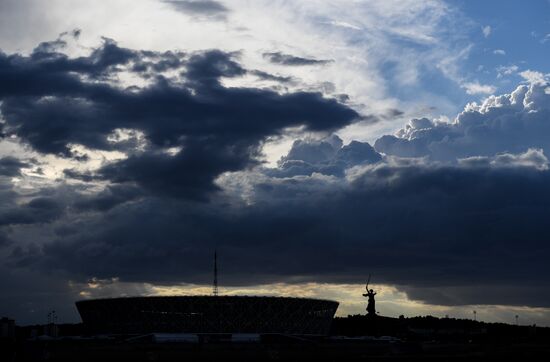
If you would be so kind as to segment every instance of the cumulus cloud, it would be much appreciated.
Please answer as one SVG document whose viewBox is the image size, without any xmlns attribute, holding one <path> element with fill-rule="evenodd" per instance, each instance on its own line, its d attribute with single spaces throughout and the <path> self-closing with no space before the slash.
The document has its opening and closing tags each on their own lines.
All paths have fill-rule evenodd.
<svg viewBox="0 0 550 362">
<path fill-rule="evenodd" d="M 320 140 L 296 140 L 287 155 L 281 158 L 278 163 L 278 167 L 274 169 L 268 169 L 265 172 L 274 177 L 285 177 L 301 175 L 306 175 L 310 176 L 314 173 L 318 173 L 326 175 L 343 176 L 346 170 L 355 166 L 379 162 L 383 158 L 368 143 L 353 141 L 349 144 L 344 146 L 342 140 L 337 136 L 333 136 Z"/>
<path fill-rule="evenodd" d="M 550 130 L 550 126 L 548 122 L 550 111 L 549 107 L 550 101 L 549 95 L 545 93 L 545 85 L 541 84 L 521 85 L 513 93 L 497 96 L 490 96 L 480 104 L 473 103 L 466 106 L 464 111 L 460 113 L 452 123 L 443 122 L 426 119 L 414 120 L 400 130 L 394 135 L 387 135 L 380 138 L 375 142 L 375 148 L 380 152 L 390 155 L 405 157 L 418 157 L 427 156 L 434 160 L 449 161 L 472 156 L 492 156 L 501 152 L 521 153 L 531 148 L 550 150 L 550 144 L 546 136 Z"/>
</svg>

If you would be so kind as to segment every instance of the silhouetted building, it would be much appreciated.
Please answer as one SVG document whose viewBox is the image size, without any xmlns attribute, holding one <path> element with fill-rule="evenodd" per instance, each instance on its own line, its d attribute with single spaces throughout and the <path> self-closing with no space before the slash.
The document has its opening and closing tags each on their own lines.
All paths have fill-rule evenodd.
<svg viewBox="0 0 550 362">
<path fill-rule="evenodd" d="M 15 320 L 11 319 L 5 317 L 0 320 L 0 338 L 3 339 L 7 339 L 11 340 L 15 339 Z"/>
<path fill-rule="evenodd" d="M 45 325 L 44 324 L 43 335 L 45 335 L 50 337 L 57 338 L 59 335 L 59 326 L 54 323 L 50 323 Z"/>
<path fill-rule="evenodd" d="M 303 335 L 328 335 L 333 318 L 338 306 L 338 302 L 326 300 L 299 298 L 244 296 L 176 296 L 160 297 L 135 297 L 88 300 L 76 302 L 77 308 L 86 327 L 92 333 L 122 333 L 129 334 L 152 333 L 231 333 L 235 334 L 250 333 L 266 334 L 273 333 Z"/>
</svg>

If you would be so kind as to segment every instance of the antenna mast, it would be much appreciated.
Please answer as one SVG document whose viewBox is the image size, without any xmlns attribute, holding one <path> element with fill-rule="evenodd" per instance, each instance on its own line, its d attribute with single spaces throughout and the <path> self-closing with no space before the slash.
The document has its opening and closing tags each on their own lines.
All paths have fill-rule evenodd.
<svg viewBox="0 0 550 362">
<path fill-rule="evenodd" d="M 218 279 L 217 260 L 217 250 L 215 250 L 214 257 L 214 273 L 213 290 L 213 294 L 214 296 L 218 296 Z"/>
</svg>

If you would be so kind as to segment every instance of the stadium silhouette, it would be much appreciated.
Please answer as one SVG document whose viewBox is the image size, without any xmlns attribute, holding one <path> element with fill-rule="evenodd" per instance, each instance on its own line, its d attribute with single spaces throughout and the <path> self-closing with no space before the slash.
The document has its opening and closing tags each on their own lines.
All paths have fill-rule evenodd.
<svg viewBox="0 0 550 362">
<path fill-rule="evenodd" d="M 305 298 L 254 296 L 218 296 L 218 260 L 217 249 L 214 253 L 213 274 L 213 296 L 163 296 L 131 297 L 76 301 L 76 306 L 84 324 L 90 333 L 138 334 L 149 333 L 235 334 L 280 334 L 303 335 L 329 335 L 331 323 L 339 304 L 334 301 Z"/>
<path fill-rule="evenodd" d="M 328 335 L 333 318 L 339 304 L 335 301 L 303 298 L 248 296 L 212 296 L 167 296 L 133 297 L 87 300 L 75 302 L 86 329 L 95 333 L 112 333 L 127 334 L 150 333 L 229 333 L 233 334 L 246 333 L 263 334 Z"/>
</svg>

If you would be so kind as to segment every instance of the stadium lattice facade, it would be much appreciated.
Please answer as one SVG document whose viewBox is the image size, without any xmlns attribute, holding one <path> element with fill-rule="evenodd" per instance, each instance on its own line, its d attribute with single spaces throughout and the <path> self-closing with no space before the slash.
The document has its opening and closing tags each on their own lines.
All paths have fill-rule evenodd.
<svg viewBox="0 0 550 362">
<path fill-rule="evenodd" d="M 257 333 L 262 334 L 275 333 L 301 335 L 327 335 L 333 318 L 338 306 L 338 302 L 326 300 L 300 298 L 245 296 L 157 296 L 153 297 L 135 297 L 88 300 L 76 302 L 77 308 L 85 325 L 91 331 L 97 333 L 123 333 L 127 334 L 146 333 Z"/>
</svg>

